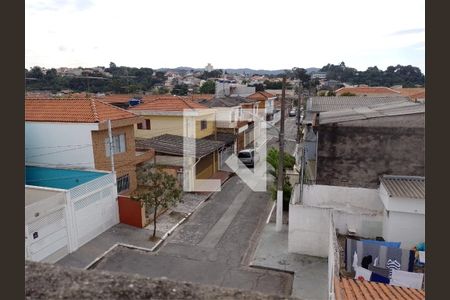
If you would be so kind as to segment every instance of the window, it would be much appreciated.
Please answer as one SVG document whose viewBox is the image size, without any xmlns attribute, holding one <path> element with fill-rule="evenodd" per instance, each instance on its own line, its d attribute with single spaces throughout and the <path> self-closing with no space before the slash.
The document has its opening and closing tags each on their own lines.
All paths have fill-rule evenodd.
<svg viewBox="0 0 450 300">
<path fill-rule="evenodd" d="M 129 189 L 129 174 L 122 176 L 118 178 L 117 179 L 117 192 L 119 193 L 123 191 L 125 191 Z"/>
<path fill-rule="evenodd" d="M 202 120 L 201 123 L 201 130 L 205 130 L 207 127 L 207 121 L 206 120 Z"/>
<path fill-rule="evenodd" d="M 141 123 L 138 123 L 137 125 L 137 129 L 146 130 L 151 130 L 151 123 L 150 119 L 145 119 L 145 121 Z"/>
<path fill-rule="evenodd" d="M 126 152 L 126 143 L 125 134 L 119 134 L 121 135 L 116 135 L 112 137 L 112 144 L 113 152 L 114 154 Z M 110 155 L 110 146 L 109 137 L 105 138 L 105 146 L 106 156 L 109 157 Z"/>
</svg>

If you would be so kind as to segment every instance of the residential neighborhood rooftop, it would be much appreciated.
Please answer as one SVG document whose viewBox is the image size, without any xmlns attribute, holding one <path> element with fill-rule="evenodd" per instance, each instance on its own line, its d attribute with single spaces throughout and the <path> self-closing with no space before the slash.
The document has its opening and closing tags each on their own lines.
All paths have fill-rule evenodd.
<svg viewBox="0 0 450 300">
<path fill-rule="evenodd" d="M 360 96 L 339 96 L 331 97 L 324 96 L 322 97 L 311 97 L 308 101 L 308 105 L 307 110 L 315 112 L 321 112 L 355 108 L 387 103 L 404 102 L 410 101 L 409 98 L 400 96 L 396 97 L 382 97 Z"/>
<path fill-rule="evenodd" d="M 139 117 L 131 112 L 108 104 L 96 99 L 89 98 L 79 99 L 71 99 L 66 98 L 62 99 L 25 99 L 25 121 L 46 122 L 60 122 L 83 123 L 97 123 L 109 120 L 119 120 Z"/>
<path fill-rule="evenodd" d="M 243 97 L 229 97 L 225 96 L 223 97 L 215 97 L 209 100 L 205 99 L 198 101 L 197 102 L 202 105 L 206 106 L 210 108 L 217 107 L 231 107 L 238 106 L 243 103 L 251 103 L 256 101 L 248 99 L 247 99 Z"/>
<path fill-rule="evenodd" d="M 365 299 L 395 299 L 410 300 L 425 299 L 425 291 L 417 289 L 409 288 L 374 282 L 364 280 L 364 281 L 346 278 L 340 278 L 342 279 L 335 278 L 335 292 L 336 300 Z"/>
<path fill-rule="evenodd" d="M 164 134 L 150 139 L 136 139 L 136 149 L 153 149 L 157 152 L 171 155 L 182 156 L 195 156 L 196 158 L 200 158 L 211 153 L 225 145 L 225 142 L 221 141 L 217 141 L 205 138 L 201 139 L 197 139 L 191 138 L 168 134 Z M 184 149 L 184 143 L 186 143 L 186 152 Z M 195 153 L 194 155 L 193 148 L 195 144 Z"/>
<path fill-rule="evenodd" d="M 383 117 L 394 116 L 417 114 L 425 112 L 425 105 L 423 104 L 404 101 L 396 102 L 377 104 L 346 109 L 329 111 L 321 112 L 319 116 L 319 123 L 322 124 L 337 123 L 360 120 Z"/>
<path fill-rule="evenodd" d="M 253 94 L 248 96 L 247 98 L 249 99 L 263 101 L 267 100 L 269 98 L 273 98 L 277 96 L 265 91 L 258 91 Z"/>
<path fill-rule="evenodd" d="M 206 109 L 207 107 L 196 102 L 191 100 L 185 99 L 181 97 L 166 96 L 162 96 L 155 99 L 147 101 L 133 107 L 132 109 L 137 111 L 141 110 L 156 111 L 173 111 L 180 112 L 187 109 L 189 110 Z"/>
<path fill-rule="evenodd" d="M 380 179 L 381 184 L 385 187 L 390 197 L 414 198 L 421 199 L 425 199 L 425 177 L 417 176 L 401 176 L 387 175 L 383 175 Z"/>
<path fill-rule="evenodd" d="M 384 94 L 388 95 L 390 94 L 395 95 L 400 94 L 399 92 L 393 89 L 386 87 L 344 87 L 336 90 L 336 94 L 339 95 L 343 93 L 352 93 L 358 95 L 371 95 L 378 94 L 376 95 Z"/>
</svg>

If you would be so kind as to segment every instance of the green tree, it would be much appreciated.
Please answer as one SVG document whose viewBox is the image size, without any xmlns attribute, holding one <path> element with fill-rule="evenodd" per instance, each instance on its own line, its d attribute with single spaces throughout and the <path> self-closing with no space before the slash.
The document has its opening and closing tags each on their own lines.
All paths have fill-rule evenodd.
<svg viewBox="0 0 450 300">
<path fill-rule="evenodd" d="M 215 92 L 215 82 L 211 80 L 207 80 L 201 85 L 200 89 L 200 93 L 205 94 L 214 94 Z"/>
<path fill-rule="evenodd" d="M 356 96 L 356 94 L 349 92 L 345 92 L 340 95 L 341 96 Z"/>
<path fill-rule="evenodd" d="M 182 192 L 175 177 L 157 168 L 151 168 L 151 169 L 139 172 L 138 179 L 139 188 L 131 195 L 132 199 L 142 202 L 141 204 L 153 209 L 153 222 L 154 228 L 152 237 L 156 238 L 157 213 L 159 208 L 167 208 L 172 206 L 181 200 L 181 196 Z"/>
<path fill-rule="evenodd" d="M 277 189 L 278 170 L 279 158 L 279 150 L 273 147 L 268 151 L 266 159 L 270 166 L 271 165 L 273 169 L 268 170 L 269 174 L 273 175 L 275 179 L 273 184 L 271 185 L 270 190 L 271 196 L 274 201 L 276 199 Z M 288 210 L 288 207 L 292 191 L 292 186 L 289 181 L 289 177 L 285 176 L 283 188 L 283 207 Z M 285 169 L 292 169 L 295 163 L 295 159 L 291 154 L 284 152 L 284 166 L 283 173 L 285 173 Z"/>
<path fill-rule="evenodd" d="M 188 86 L 186 84 L 182 83 L 180 84 L 176 84 L 172 90 L 172 94 L 181 96 L 186 95 L 187 95 L 188 91 Z"/>
</svg>

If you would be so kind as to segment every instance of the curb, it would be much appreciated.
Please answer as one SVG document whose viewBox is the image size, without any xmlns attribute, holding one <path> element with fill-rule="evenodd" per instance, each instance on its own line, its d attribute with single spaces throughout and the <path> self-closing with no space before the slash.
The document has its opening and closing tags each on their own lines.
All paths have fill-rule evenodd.
<svg viewBox="0 0 450 300">
<path fill-rule="evenodd" d="M 202 201 L 190 212 L 182 219 L 166 232 L 162 238 L 158 241 L 156 245 L 151 248 L 150 251 L 154 252 L 159 249 L 159 248 L 164 242 L 171 234 L 175 229 L 187 220 L 193 213 L 197 211 L 202 204 L 210 199 L 213 194 L 217 192 L 216 190 L 216 192 L 212 192 L 208 194 L 206 198 Z M 233 172 L 230 176 L 225 179 L 221 185 L 221 187 L 232 177 L 236 175 Z"/>
</svg>

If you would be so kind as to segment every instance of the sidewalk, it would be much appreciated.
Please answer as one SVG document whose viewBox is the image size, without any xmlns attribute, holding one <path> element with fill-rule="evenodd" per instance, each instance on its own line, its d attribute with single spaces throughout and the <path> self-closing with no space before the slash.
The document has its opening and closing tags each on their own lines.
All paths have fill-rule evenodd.
<svg viewBox="0 0 450 300">
<path fill-rule="evenodd" d="M 159 216 L 157 220 L 157 236 L 162 239 L 158 241 L 150 241 L 149 239 L 153 232 L 153 222 L 144 228 L 138 228 L 120 223 L 110 228 L 72 253 L 71 253 L 60 260 L 55 264 L 85 269 L 115 247 L 119 245 L 131 247 L 149 251 L 154 251 L 176 227 L 186 220 L 196 209 L 214 193 L 184 193 L 182 197 L 183 202 L 179 202 L 176 206 L 169 209 Z M 219 174 L 223 184 L 231 175 Z"/>
<path fill-rule="evenodd" d="M 292 292 L 292 296 L 307 300 L 311 300 L 328 299 L 327 285 L 328 267 L 327 258 L 322 258 L 292 253 L 288 253 L 288 225 L 284 224 L 281 232 L 275 232 L 275 223 L 270 222 L 265 225 L 259 242 L 250 265 L 252 267 L 287 271 L 294 273 L 294 278 Z"/>
</svg>

